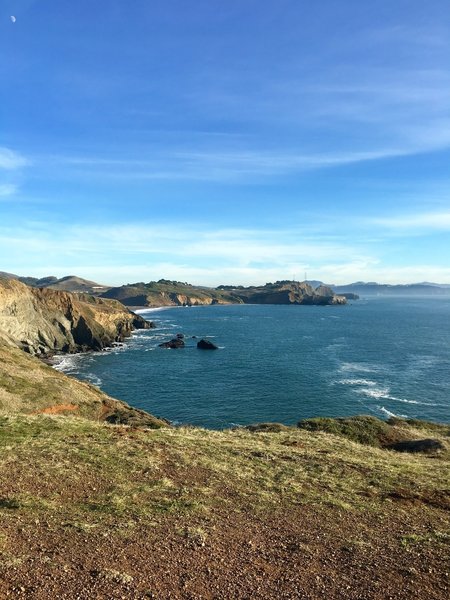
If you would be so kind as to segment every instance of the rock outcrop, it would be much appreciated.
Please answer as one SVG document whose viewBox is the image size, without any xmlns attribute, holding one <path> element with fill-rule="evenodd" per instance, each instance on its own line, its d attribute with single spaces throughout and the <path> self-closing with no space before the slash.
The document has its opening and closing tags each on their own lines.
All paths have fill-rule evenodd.
<svg viewBox="0 0 450 600">
<path fill-rule="evenodd" d="M 257 287 L 242 287 L 229 289 L 230 292 L 238 296 L 245 303 L 253 304 L 314 305 L 346 304 L 346 298 L 335 294 L 331 288 L 322 285 L 315 289 L 307 282 L 286 281 L 271 283 L 267 283 L 266 285 Z"/>
<path fill-rule="evenodd" d="M 169 349 L 178 349 L 183 348 L 185 347 L 185 343 L 183 339 L 177 336 L 177 337 L 170 340 L 166 342 L 159 344 L 159 347 Z"/>
<path fill-rule="evenodd" d="M 425 439 L 411 440 L 407 440 L 394 443 L 386 446 L 387 449 L 394 450 L 400 452 L 405 452 L 416 453 L 420 452 L 425 453 L 433 453 L 437 451 L 444 450 L 444 444 L 439 440 L 431 438 L 427 438 Z"/>
<path fill-rule="evenodd" d="M 54 290 L 46 288 L 31 288 L 16 280 L 0 278 L 0 337 L 3 343 L 16 346 L 31 354 L 43 356 L 58 352 L 76 352 L 90 350 L 99 350 L 125 338 L 135 329 L 152 327 L 150 323 L 130 311 L 118 302 L 97 298 L 84 294 L 75 295 L 68 292 Z"/>
<path fill-rule="evenodd" d="M 198 349 L 207 350 L 214 350 L 219 348 L 214 343 L 209 340 L 203 339 L 202 339 L 197 343 L 197 347 Z"/>
</svg>

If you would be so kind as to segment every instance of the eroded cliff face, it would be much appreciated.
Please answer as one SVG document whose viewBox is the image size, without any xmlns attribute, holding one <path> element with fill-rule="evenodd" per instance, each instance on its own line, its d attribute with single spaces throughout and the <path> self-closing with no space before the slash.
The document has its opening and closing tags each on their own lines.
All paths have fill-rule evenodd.
<svg viewBox="0 0 450 600">
<path fill-rule="evenodd" d="M 46 288 L 41 289 L 31 288 L 16 280 L 0 278 L 0 336 L 3 343 L 16 346 L 31 354 L 40 355 L 47 355 L 57 351 L 68 352 L 76 352 L 90 350 L 99 350 L 117 341 L 121 341 L 136 328 L 147 328 L 151 326 L 147 321 L 131 312 L 117 301 L 97 298 L 86 295 L 74 295 L 70 293 Z"/>
<path fill-rule="evenodd" d="M 231 302 L 217 298 L 205 296 L 181 294 L 172 292 L 173 293 L 165 293 L 161 293 L 161 298 L 163 302 L 167 303 L 167 305 L 184 306 L 198 306 L 218 304 L 228 304 Z M 151 301 L 153 302 L 156 300 L 152 298 Z"/>
<path fill-rule="evenodd" d="M 245 288 L 233 291 L 240 296 L 243 301 L 247 303 L 258 304 L 286 304 L 317 305 L 346 304 L 346 297 L 335 295 L 331 288 L 322 285 L 315 289 L 309 284 L 305 282 L 282 281 L 271 284 L 264 285 L 266 286 Z"/>
</svg>

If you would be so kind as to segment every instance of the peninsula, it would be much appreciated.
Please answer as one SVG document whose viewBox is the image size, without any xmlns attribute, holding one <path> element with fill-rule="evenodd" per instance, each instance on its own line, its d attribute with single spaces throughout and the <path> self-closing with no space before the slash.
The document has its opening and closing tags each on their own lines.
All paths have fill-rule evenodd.
<svg viewBox="0 0 450 600">
<path fill-rule="evenodd" d="M 268 283 L 263 286 L 228 286 L 222 285 L 216 288 L 201 287 L 181 282 L 162 279 L 156 282 L 130 284 L 110 289 L 101 295 L 102 297 L 120 300 L 125 305 L 138 307 L 151 306 L 196 306 L 200 305 L 244 303 L 249 304 L 299 304 L 312 305 L 345 304 L 347 298 L 335 294 L 331 288 L 321 285 L 315 289 L 307 282 L 283 281 Z"/>
</svg>

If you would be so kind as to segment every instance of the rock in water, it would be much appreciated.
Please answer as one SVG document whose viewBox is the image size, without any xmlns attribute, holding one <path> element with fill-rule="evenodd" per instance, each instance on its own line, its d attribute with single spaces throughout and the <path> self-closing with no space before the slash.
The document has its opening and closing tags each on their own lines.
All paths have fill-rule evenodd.
<svg viewBox="0 0 450 600">
<path fill-rule="evenodd" d="M 197 348 L 199 349 L 210 350 L 218 349 L 218 348 L 215 344 L 210 341 L 205 339 L 201 339 L 197 344 Z"/>
<path fill-rule="evenodd" d="M 170 340 L 170 341 L 159 344 L 159 347 L 165 348 L 172 349 L 184 348 L 185 344 L 183 340 L 183 339 L 177 337 Z"/>
</svg>

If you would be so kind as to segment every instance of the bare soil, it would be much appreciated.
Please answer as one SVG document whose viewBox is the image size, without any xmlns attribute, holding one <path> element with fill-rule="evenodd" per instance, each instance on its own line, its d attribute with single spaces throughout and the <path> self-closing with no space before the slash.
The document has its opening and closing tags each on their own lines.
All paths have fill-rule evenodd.
<svg viewBox="0 0 450 600">
<path fill-rule="evenodd" d="M 227 434 L 192 432 L 144 432 L 123 427 L 71 425 L 64 436 L 63 417 L 29 418 L 5 440 L 0 485 L 0 598 L 53 599 L 279 599 L 384 600 L 389 599 L 446 600 L 449 596 L 449 508 L 447 492 L 417 486 L 391 487 L 370 480 L 381 476 L 383 451 L 374 449 L 364 473 L 369 485 L 355 490 L 355 505 L 344 502 L 346 478 L 350 481 L 354 471 L 340 471 L 343 497 L 334 492 L 335 501 L 322 501 L 306 492 L 309 483 L 303 475 L 305 494 L 274 491 L 263 501 L 253 480 L 249 488 L 228 459 L 220 463 L 220 456 L 229 451 L 239 454 L 256 446 L 245 460 L 257 462 L 260 487 L 267 488 L 285 472 L 272 460 L 276 455 L 290 465 L 298 456 L 320 460 L 323 467 L 336 458 L 331 447 L 339 442 L 331 436 L 321 436 L 319 447 L 310 432 L 256 435 L 239 433 L 233 449 Z M 139 495 L 150 472 L 158 472 L 168 491 L 155 490 L 143 501 Z M 428 462 L 430 470 L 441 468 L 439 457 L 414 459 Z M 391 459 L 407 465 L 405 456 Z M 117 503 L 126 496 L 125 508 Z M 121 463 L 126 453 L 128 468 Z"/>
</svg>

